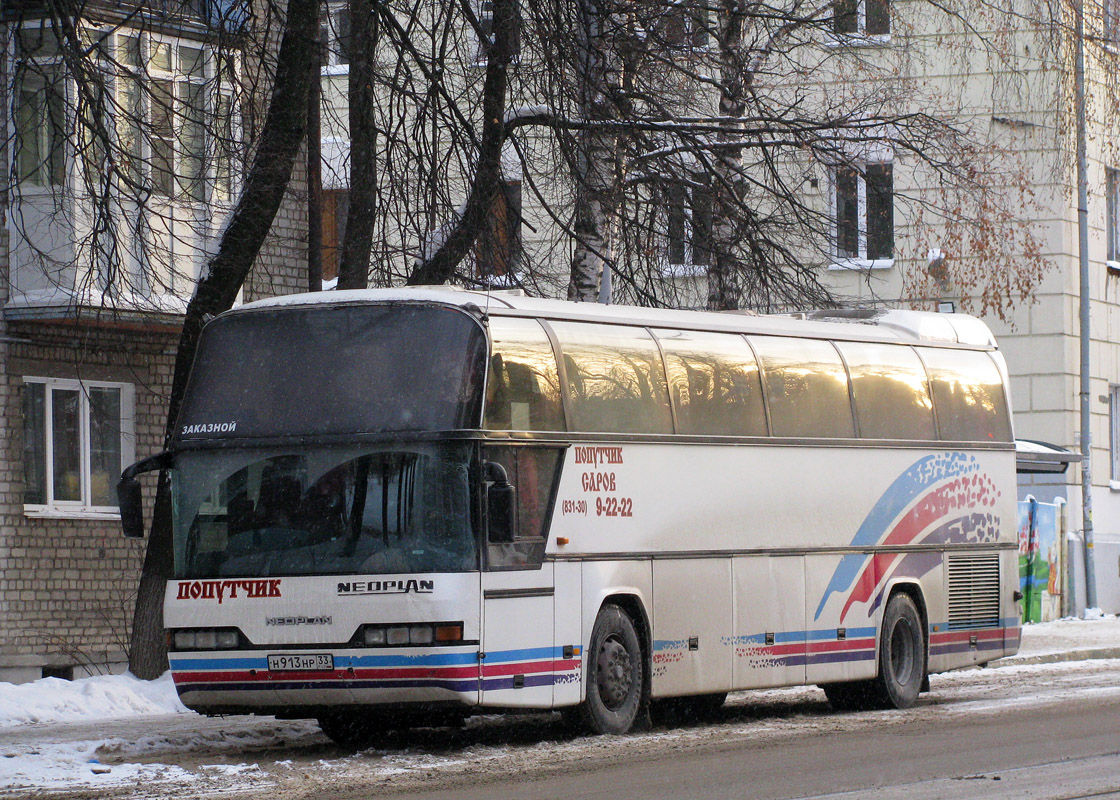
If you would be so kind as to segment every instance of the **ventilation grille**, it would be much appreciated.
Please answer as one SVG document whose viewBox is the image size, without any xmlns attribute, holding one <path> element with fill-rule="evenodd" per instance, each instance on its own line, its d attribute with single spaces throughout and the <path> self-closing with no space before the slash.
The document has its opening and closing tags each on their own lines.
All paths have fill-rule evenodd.
<svg viewBox="0 0 1120 800">
<path fill-rule="evenodd" d="M 973 628 L 998 627 L 1000 607 L 1000 557 L 998 553 L 977 555 L 951 555 L 948 560 L 949 606 L 948 622 L 950 630 Z"/>
</svg>

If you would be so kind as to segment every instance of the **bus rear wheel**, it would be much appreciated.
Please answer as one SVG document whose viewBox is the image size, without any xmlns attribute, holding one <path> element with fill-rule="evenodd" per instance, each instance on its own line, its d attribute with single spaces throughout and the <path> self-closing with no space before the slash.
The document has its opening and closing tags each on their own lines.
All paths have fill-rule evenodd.
<svg viewBox="0 0 1120 800">
<path fill-rule="evenodd" d="M 915 703 L 926 677 L 927 657 L 921 616 L 912 598 L 907 593 L 899 592 L 891 596 L 884 613 L 881 635 L 878 676 L 872 684 L 874 704 L 881 708 L 909 708 Z"/>
<path fill-rule="evenodd" d="M 581 708 L 582 721 L 585 727 L 598 734 L 622 734 L 630 731 L 640 717 L 648 712 L 648 698 L 645 686 L 645 671 L 641 644 L 633 622 L 627 613 L 616 605 L 606 605 L 600 611 L 594 624 L 587 659 L 587 686 L 586 699 Z"/>
</svg>

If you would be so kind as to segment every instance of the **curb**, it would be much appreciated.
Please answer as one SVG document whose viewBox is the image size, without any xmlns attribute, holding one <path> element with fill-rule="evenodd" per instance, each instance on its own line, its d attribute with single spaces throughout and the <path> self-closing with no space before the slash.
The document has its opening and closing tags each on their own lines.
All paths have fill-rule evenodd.
<svg viewBox="0 0 1120 800">
<path fill-rule="evenodd" d="M 1107 647 L 1103 648 L 1089 648 L 1038 654 L 1034 655 L 1016 655 L 998 659 L 988 663 L 988 667 L 997 667 L 1027 665 L 1035 665 L 1076 661 L 1120 658 L 1120 647 Z"/>
</svg>

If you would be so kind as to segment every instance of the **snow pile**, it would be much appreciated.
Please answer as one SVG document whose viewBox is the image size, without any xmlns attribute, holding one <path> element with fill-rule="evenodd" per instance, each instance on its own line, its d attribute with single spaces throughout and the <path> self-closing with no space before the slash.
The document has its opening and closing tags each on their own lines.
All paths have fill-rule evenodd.
<svg viewBox="0 0 1120 800">
<path fill-rule="evenodd" d="M 0 728 L 28 724 L 72 721 L 95 718 L 113 718 L 159 714 L 182 713 L 187 711 L 178 698 L 169 671 L 156 681 L 141 681 L 131 675 L 98 676 L 71 681 L 49 678 L 19 685 L 0 682 Z"/>
</svg>

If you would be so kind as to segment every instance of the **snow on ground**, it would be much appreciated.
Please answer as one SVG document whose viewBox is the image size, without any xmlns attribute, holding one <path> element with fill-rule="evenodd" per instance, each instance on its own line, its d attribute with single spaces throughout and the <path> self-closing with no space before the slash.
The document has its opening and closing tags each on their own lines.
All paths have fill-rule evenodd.
<svg viewBox="0 0 1120 800">
<path fill-rule="evenodd" d="M 0 683 L 0 728 L 24 724 L 61 722 L 88 719 L 105 719 L 144 715 L 188 712 L 177 696 L 169 671 L 156 681 L 141 681 L 130 675 L 104 675 L 70 681 L 52 678 L 21 684 Z"/>
<path fill-rule="evenodd" d="M 547 715 L 536 723 L 489 717 L 473 718 L 464 733 L 447 735 L 433 748 L 406 738 L 384 750 L 348 755 L 329 745 L 312 720 L 287 722 L 247 717 L 208 719 L 192 714 L 179 701 L 169 674 L 149 683 L 128 675 L 92 677 L 73 681 L 47 679 L 19 685 L 0 683 L 0 797 L 26 797 L 30 792 L 70 791 L 133 797 L 196 796 L 282 786 L 292 780 L 315 782 L 359 774 L 376 781 L 395 781 L 419 774 L 450 774 L 477 769 L 491 771 L 507 761 L 549 763 L 557 758 L 578 760 L 600 750 L 687 746 L 690 741 L 730 735 L 754 737 L 803 725 L 814 727 L 851 724 L 851 718 L 811 710 L 823 705 L 823 695 L 812 686 L 737 694 L 730 700 L 726 723 L 712 727 L 660 729 L 630 737 L 559 737 Z M 1076 662 L 950 673 L 933 678 L 933 703 L 920 713 L 979 713 L 1087 690 L 1074 676 L 1087 665 Z M 1022 654 L 1032 655 L 1120 646 L 1120 618 L 1105 615 L 1092 619 L 1070 619 L 1024 627 Z M 808 707 L 789 720 L 771 709 Z M 1120 682 L 1109 680 L 1097 691 L 1120 692 Z M 1120 662 L 1097 662 L 1095 668 L 1116 670 Z M 896 719 L 885 712 L 883 725 Z"/>
<path fill-rule="evenodd" d="M 1068 617 L 1053 622 L 1023 625 L 1019 655 L 1028 656 L 1037 656 L 1076 650 L 1096 648 L 1120 648 L 1120 618 L 1112 614 L 1106 614 L 1097 609 L 1089 609 L 1084 618 Z"/>
</svg>

